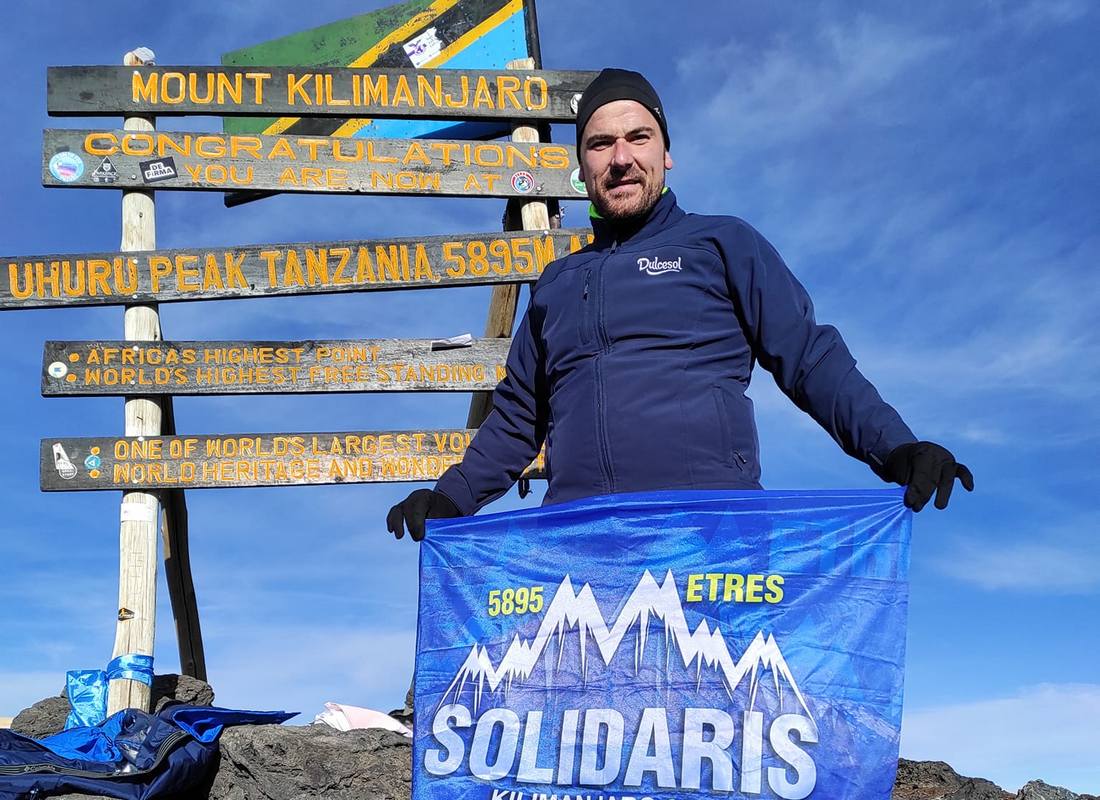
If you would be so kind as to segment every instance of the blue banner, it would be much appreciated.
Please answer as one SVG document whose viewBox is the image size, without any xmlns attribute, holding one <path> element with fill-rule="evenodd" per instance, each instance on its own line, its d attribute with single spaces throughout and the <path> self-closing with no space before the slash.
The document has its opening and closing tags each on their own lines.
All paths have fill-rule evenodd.
<svg viewBox="0 0 1100 800">
<path fill-rule="evenodd" d="M 420 600 L 415 691 L 413 800 L 668 800 L 711 796 L 889 800 L 896 770 L 901 716 L 911 513 L 903 507 L 901 489 L 851 491 L 691 491 L 608 496 L 528 511 L 431 522 L 420 552 Z"/>
</svg>

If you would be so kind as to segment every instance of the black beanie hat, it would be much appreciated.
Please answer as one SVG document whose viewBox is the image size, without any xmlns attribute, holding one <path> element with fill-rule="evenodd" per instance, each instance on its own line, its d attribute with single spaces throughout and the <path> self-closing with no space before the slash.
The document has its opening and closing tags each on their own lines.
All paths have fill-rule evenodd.
<svg viewBox="0 0 1100 800">
<path fill-rule="evenodd" d="M 665 148 L 670 150 L 670 140 L 667 126 L 660 100 L 655 90 L 648 80 L 638 72 L 614 68 L 604 68 L 585 90 L 578 104 L 576 124 L 576 131 L 578 158 L 581 152 L 581 137 L 585 126 L 593 114 L 599 107 L 616 100 L 633 100 L 641 104 L 653 114 L 657 121 L 664 139 Z"/>
</svg>

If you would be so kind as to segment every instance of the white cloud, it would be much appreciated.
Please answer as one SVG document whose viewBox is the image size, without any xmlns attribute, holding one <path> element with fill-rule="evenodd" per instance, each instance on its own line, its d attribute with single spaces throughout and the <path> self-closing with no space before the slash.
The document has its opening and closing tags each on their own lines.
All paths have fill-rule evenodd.
<svg viewBox="0 0 1100 800">
<path fill-rule="evenodd" d="M 702 106 L 700 117 L 711 124 L 720 123 L 730 139 L 739 142 L 790 142 L 804 137 L 824 127 L 849 122 L 853 115 L 865 115 L 880 105 L 867 102 L 899 76 L 946 45 L 946 39 L 919 34 L 864 16 L 847 25 L 825 24 L 810 47 L 781 38 L 757 57 L 735 41 L 721 46 L 697 48 L 677 63 L 678 74 L 685 84 L 705 77 L 709 85 L 716 74 L 727 74 L 727 80 L 711 94 L 711 99 Z"/>
<path fill-rule="evenodd" d="M 919 760 L 945 760 L 962 775 L 987 778 L 1012 792 L 1029 780 L 1038 779 L 1076 791 L 1096 793 L 1100 787 L 1100 763 L 1095 756 L 1100 750 L 1100 727 L 1095 722 L 1100 716 L 1100 684 L 1043 684 L 1023 689 L 1011 697 L 907 710 L 903 716 L 901 750 L 902 757 Z"/>
<path fill-rule="evenodd" d="M 990 591 L 1040 592 L 1044 594 L 1087 594 L 1100 589 L 1100 546 L 1095 543 L 1096 524 L 1084 522 L 1079 529 L 1067 531 L 1036 531 L 1031 533 L 1026 542 L 999 537 L 995 544 L 985 540 L 981 542 L 964 541 L 934 563 L 943 574 Z"/>
<path fill-rule="evenodd" d="M 1015 28 L 1028 32 L 1049 27 L 1068 24 L 1075 21 L 1089 12 L 1090 4 L 1082 0 L 1031 0 L 1025 3 L 1009 3 L 999 2 L 995 4 L 998 12 L 1003 14 L 1002 21 Z"/>
<path fill-rule="evenodd" d="M 972 423 L 966 423 L 962 428 L 957 430 L 957 434 L 961 439 L 979 444 L 992 445 L 1003 445 L 1011 442 L 1011 437 L 1003 430 L 987 425 Z"/>
</svg>

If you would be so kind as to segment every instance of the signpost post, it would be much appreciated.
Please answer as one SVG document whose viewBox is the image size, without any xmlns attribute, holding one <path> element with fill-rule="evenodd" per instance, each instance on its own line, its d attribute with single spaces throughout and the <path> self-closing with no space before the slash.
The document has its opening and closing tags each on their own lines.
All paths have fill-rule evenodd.
<svg viewBox="0 0 1100 800">
<path fill-rule="evenodd" d="M 120 571 L 118 611 L 112 659 L 134 654 L 153 656 L 156 599 L 157 543 L 161 511 L 159 497 L 154 493 L 143 491 L 123 491 L 120 515 Z M 153 191 L 139 190 L 124 191 L 122 197 L 122 252 L 155 248 L 155 208 Z M 155 436 L 162 432 L 162 404 L 153 398 L 136 396 L 125 401 L 125 431 L 128 436 Z M 148 682 L 124 678 L 110 679 L 108 691 L 108 714 L 130 707 L 150 710 L 151 675 Z M 124 314 L 125 335 L 128 340 L 153 341 L 161 338 L 159 316 L 156 305 L 127 305 Z M 146 133 L 156 129 L 152 117 L 132 116 L 125 120 L 124 129 Z"/>
</svg>

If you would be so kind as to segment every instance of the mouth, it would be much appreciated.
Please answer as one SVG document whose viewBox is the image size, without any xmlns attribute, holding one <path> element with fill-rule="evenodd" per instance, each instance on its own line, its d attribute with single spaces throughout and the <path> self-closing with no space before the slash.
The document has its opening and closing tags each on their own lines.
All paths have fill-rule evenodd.
<svg viewBox="0 0 1100 800">
<path fill-rule="evenodd" d="M 605 185 L 609 191 L 626 187 L 640 185 L 641 181 L 638 179 L 630 178 L 621 179 L 608 181 Z"/>
</svg>

